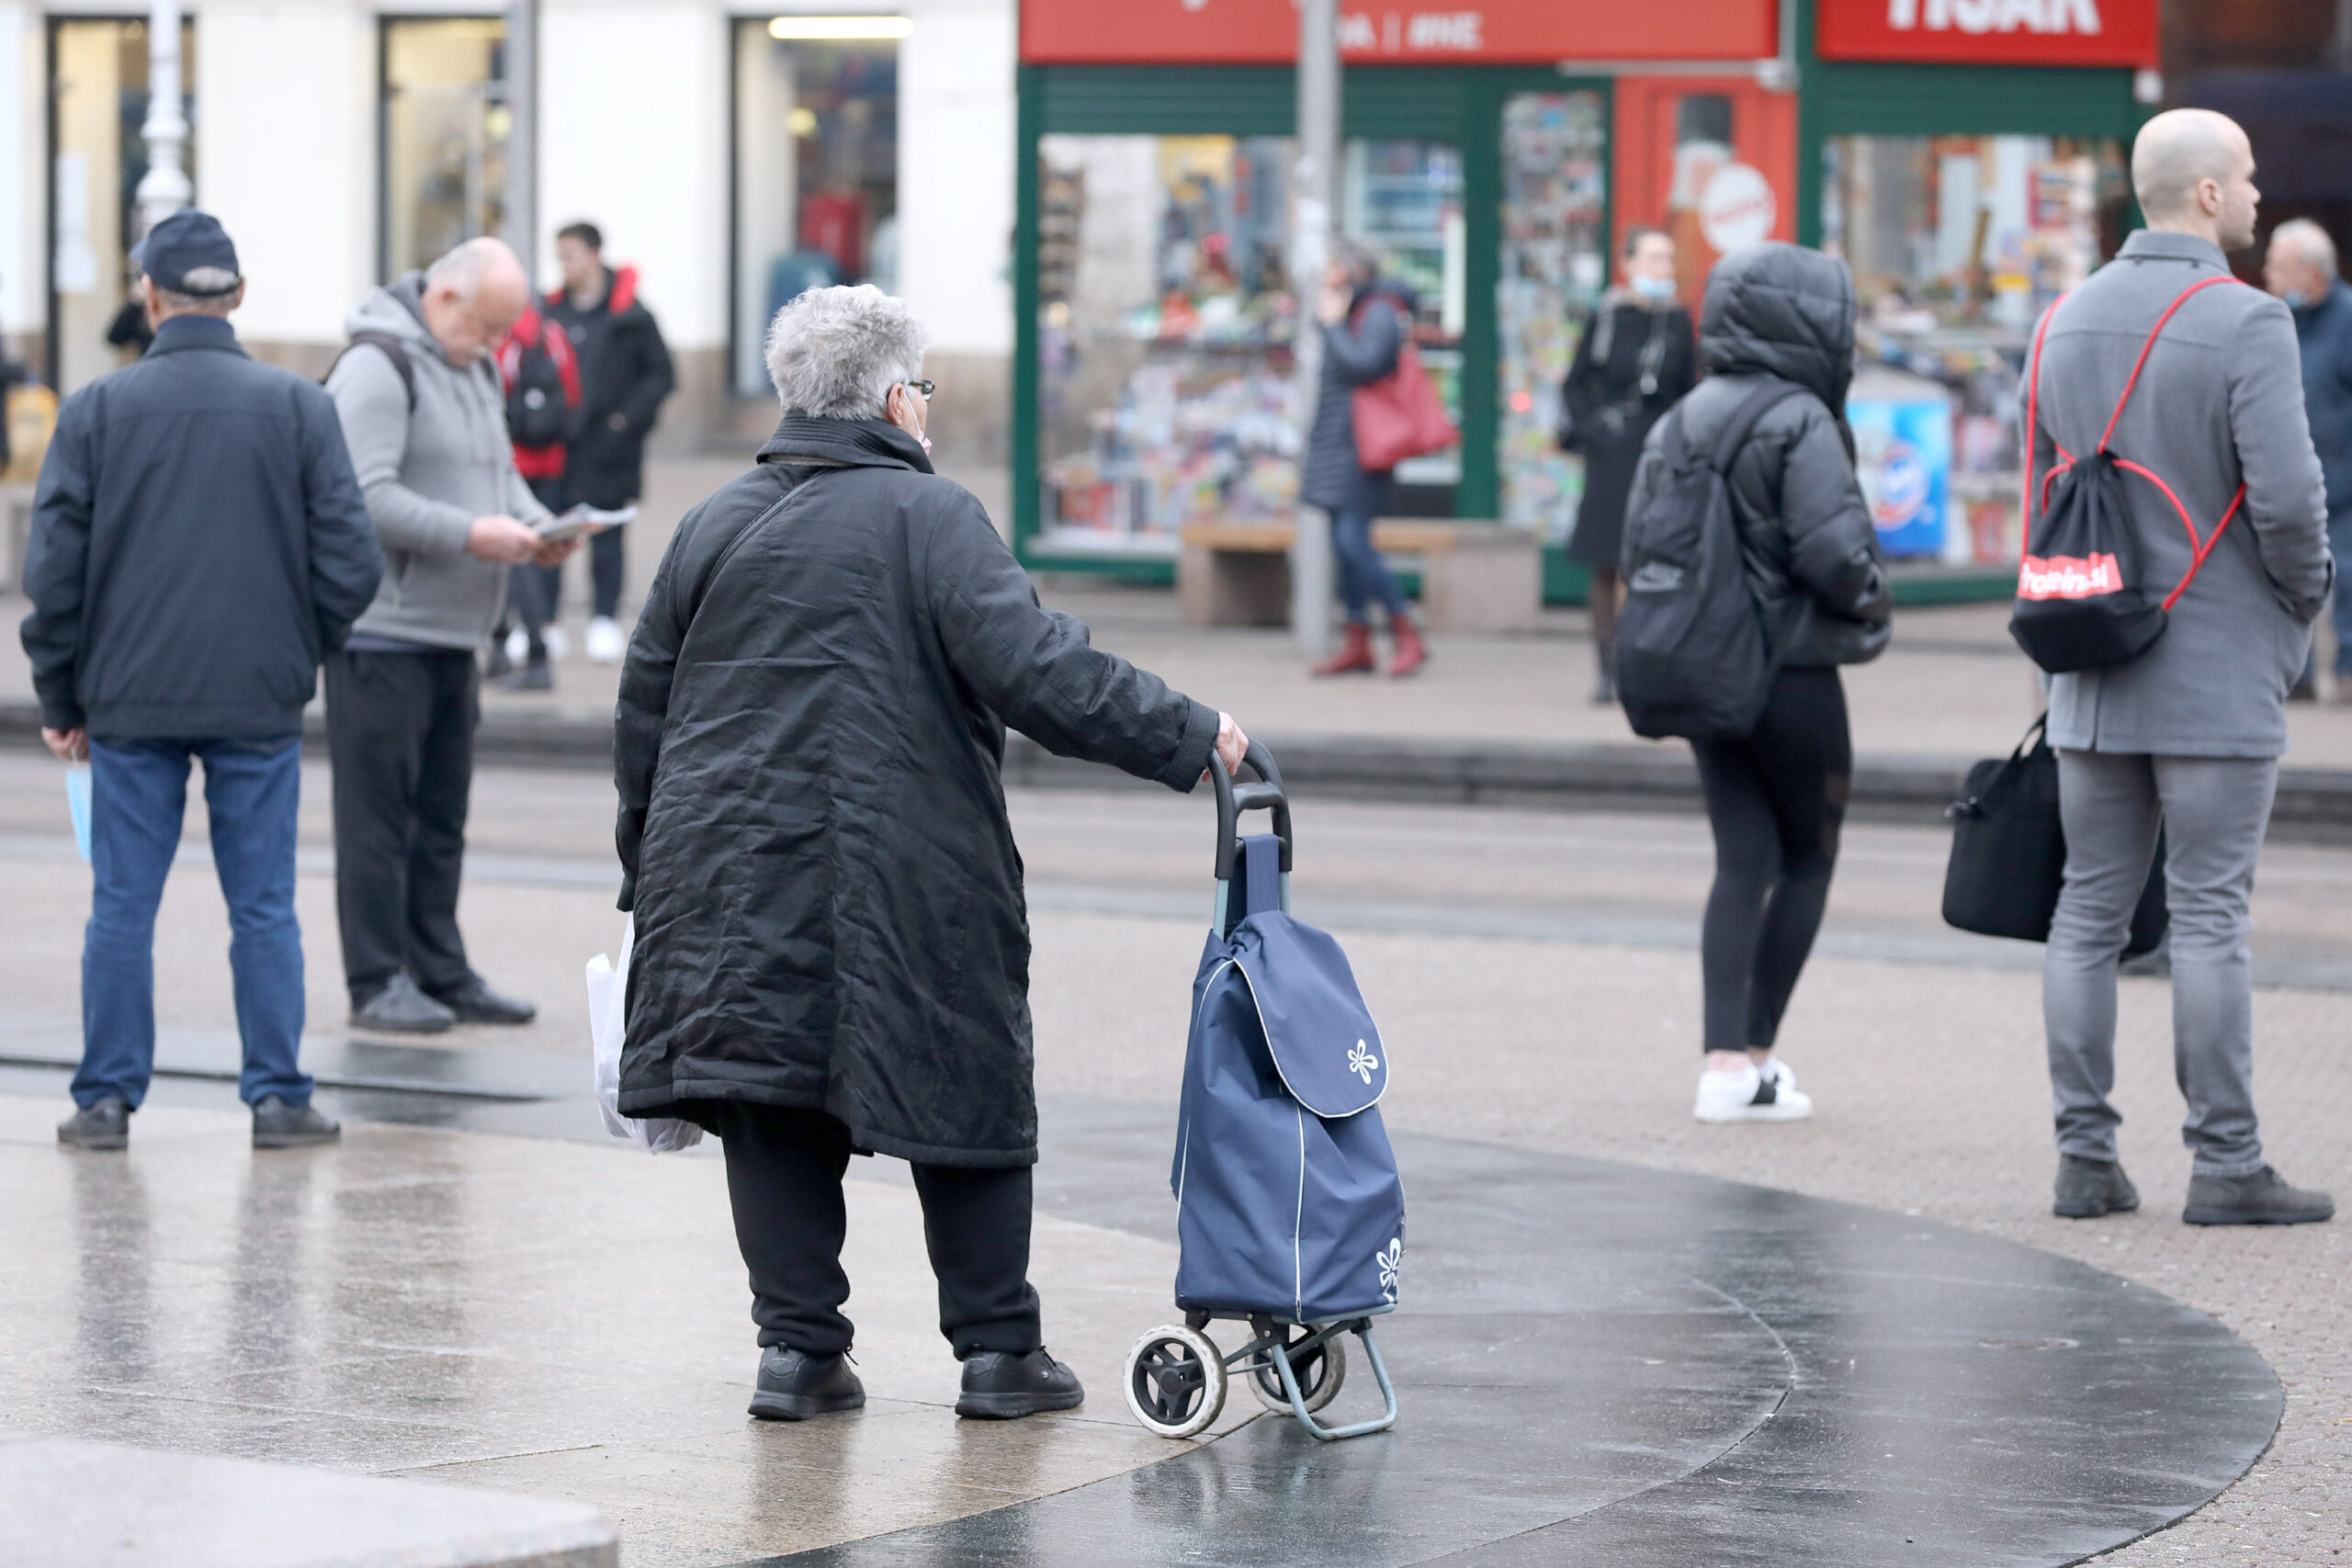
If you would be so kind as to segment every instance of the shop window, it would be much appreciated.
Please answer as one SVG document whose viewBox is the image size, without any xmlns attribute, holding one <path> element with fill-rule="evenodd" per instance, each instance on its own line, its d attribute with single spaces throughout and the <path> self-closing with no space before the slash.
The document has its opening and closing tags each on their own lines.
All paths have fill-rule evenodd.
<svg viewBox="0 0 2352 1568">
<path fill-rule="evenodd" d="M 1598 92 L 1515 94 L 1505 104 L 1502 136 L 1503 219 L 1497 288 L 1502 410 L 1498 447 L 1503 521 L 1560 541 L 1572 525 L 1581 486 L 1580 461 L 1558 450 L 1559 393 L 1583 326 L 1607 284 L 1605 104 Z"/>
<path fill-rule="evenodd" d="M 1038 244 L 1042 548 L 1170 555 L 1190 521 L 1289 519 L 1296 504 L 1299 459 L 1290 350 L 1296 316 L 1287 270 L 1293 143 L 1274 138 L 1048 135 L 1041 140 Z M 1414 329 L 1426 368 L 1458 420 L 1465 278 L 1460 149 L 1437 142 L 1360 141 L 1345 150 L 1340 217 L 1343 227 L 1381 245 L 1390 273 L 1415 295 Z M 1449 514 L 1462 466 L 1456 450 L 1399 467 L 1399 510 Z"/>
<path fill-rule="evenodd" d="M 865 282 L 895 292 L 898 271 L 897 171 L 898 40 L 909 31 L 904 18 L 883 17 L 741 19 L 735 24 L 735 276 L 733 384 L 740 396 L 773 395 L 762 357 L 766 326 L 777 310 L 808 288 Z"/>
<path fill-rule="evenodd" d="M 1858 332 L 1862 363 L 1849 403 L 1866 492 L 1889 554 L 1979 564 L 2014 562 L 2021 544 L 2018 386 L 2032 325 L 2046 307 L 2114 254 L 2125 231 L 2130 189 L 2123 144 L 2111 138 L 1984 137 L 1834 138 L 1825 143 L 1824 248 L 1850 263 L 1862 309 Z"/>
<path fill-rule="evenodd" d="M 505 220 L 506 159 L 511 121 L 504 80 L 502 21 L 486 17 L 387 18 L 382 25 L 380 275 L 386 281 L 426 265 L 466 240 L 502 231 Z"/>
<path fill-rule="evenodd" d="M 125 319 L 135 276 L 128 253 L 137 237 L 135 195 L 148 167 L 141 130 L 149 106 L 149 38 L 142 20 L 52 20 L 50 96 L 52 108 L 48 381 L 67 393 L 136 356 L 141 340 L 125 330 L 144 321 Z M 183 164 L 193 180 L 198 174 L 196 102 L 190 93 L 184 101 L 191 130 Z M 196 79 L 195 29 L 184 24 L 181 41 L 183 85 Z"/>
</svg>

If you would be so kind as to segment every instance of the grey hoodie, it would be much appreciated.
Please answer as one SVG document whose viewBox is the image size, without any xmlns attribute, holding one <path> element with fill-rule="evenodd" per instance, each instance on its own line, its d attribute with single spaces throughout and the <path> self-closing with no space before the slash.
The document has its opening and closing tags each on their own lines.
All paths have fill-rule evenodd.
<svg viewBox="0 0 2352 1568">
<path fill-rule="evenodd" d="M 381 349 L 364 345 L 346 354 L 327 379 L 356 476 L 385 556 L 386 570 L 373 603 L 353 627 L 352 637 L 471 652 L 488 639 L 504 600 L 508 568 L 469 555 L 465 547 L 473 518 L 502 513 L 529 524 L 548 514 L 515 469 L 505 423 L 503 397 L 494 360 L 487 355 L 469 367 L 453 366 L 432 336 L 421 313 L 422 275 L 412 274 L 390 286 L 375 289 L 345 318 L 346 333 L 386 333 L 405 342 L 415 381 L 414 412 L 397 369 Z"/>
</svg>

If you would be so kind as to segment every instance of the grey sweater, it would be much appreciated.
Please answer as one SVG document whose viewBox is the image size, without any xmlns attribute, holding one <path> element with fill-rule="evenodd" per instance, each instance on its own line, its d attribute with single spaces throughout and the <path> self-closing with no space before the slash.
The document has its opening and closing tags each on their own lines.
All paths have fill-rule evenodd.
<svg viewBox="0 0 2352 1568">
<path fill-rule="evenodd" d="M 469 652 L 487 641 L 504 602 L 508 568 L 466 553 L 472 519 L 500 513 L 529 524 L 548 514 L 514 467 L 498 372 L 490 355 L 462 368 L 450 362 L 426 327 L 421 310 L 422 278 L 414 274 L 372 292 L 346 317 L 346 332 L 391 333 L 404 342 L 416 383 L 413 412 L 398 370 L 381 349 L 364 345 L 346 353 L 326 382 L 338 412 L 350 457 L 387 562 L 375 599 L 353 628 L 352 637 Z"/>
<path fill-rule="evenodd" d="M 2322 475 L 2306 421 L 2295 333 L 2288 307 L 2258 289 L 2235 284 L 2206 288 L 2188 299 L 2166 324 L 2109 444 L 2110 451 L 2157 473 L 2179 498 L 2201 538 L 2209 537 L 2243 479 L 2246 499 L 2170 615 L 2167 631 L 2144 655 L 2121 665 L 2052 677 L 2049 742 L 2059 749 L 2204 757 L 2276 758 L 2286 750 L 2285 695 L 2308 656 L 2310 627 L 2333 585 Z M 2031 488 L 2037 491 L 2054 461 L 2053 444 L 2079 457 L 2094 450 L 2145 340 L 2165 307 L 2194 281 L 2228 273 L 2222 252 L 2211 243 L 2178 232 L 2143 231 L 2130 236 L 2118 256 L 2052 309 L 2040 365 Z M 2156 486 L 2133 477 L 2126 482 L 2146 584 L 2167 593 L 2190 569 L 2193 549 L 2179 514 Z"/>
</svg>

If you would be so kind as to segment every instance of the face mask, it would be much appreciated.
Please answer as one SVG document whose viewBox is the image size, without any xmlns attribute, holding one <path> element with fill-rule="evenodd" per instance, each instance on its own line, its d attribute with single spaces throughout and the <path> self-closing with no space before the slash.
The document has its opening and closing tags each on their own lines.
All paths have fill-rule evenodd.
<svg viewBox="0 0 2352 1568">
<path fill-rule="evenodd" d="M 1659 300 L 1674 298 L 1677 287 L 1675 279 L 1638 276 L 1630 279 L 1634 292 L 1646 299 Z"/>
<path fill-rule="evenodd" d="M 2280 299 L 2293 310 L 2301 310 L 2306 308 L 2311 302 L 2309 295 L 2302 289 L 2289 289 L 2282 292 Z"/>
</svg>

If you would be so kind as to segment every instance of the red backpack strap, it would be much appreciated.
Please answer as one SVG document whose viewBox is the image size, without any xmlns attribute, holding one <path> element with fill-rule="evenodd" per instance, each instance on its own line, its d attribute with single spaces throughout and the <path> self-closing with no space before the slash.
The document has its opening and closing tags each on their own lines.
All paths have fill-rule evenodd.
<svg viewBox="0 0 2352 1568">
<path fill-rule="evenodd" d="M 2023 530 L 2030 547 L 2036 490 L 2031 479 L 2033 457 L 2032 449 L 2037 427 L 2039 364 L 2044 341 L 2051 323 L 2066 296 L 2062 296 L 2045 312 L 2036 331 L 2029 360 L 2028 398 L 2022 444 L 2026 481 L 2025 488 Z M 2040 488 L 2040 502 L 2046 513 L 2048 487 L 2074 459 L 2052 436 L 2053 449 L 2062 461 L 2053 467 Z"/>
<path fill-rule="evenodd" d="M 2158 318 L 2146 339 L 2097 446 L 2097 451 L 2105 452 L 2115 427 L 2136 385 L 2136 381 L 2158 337 L 2174 314 L 2190 297 L 2203 289 L 2219 285 L 2238 283 L 2234 276 L 2225 274 L 2208 277 L 2192 284 L 2179 293 Z"/>
</svg>

